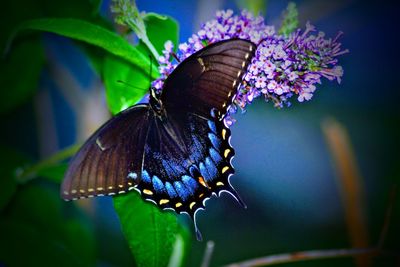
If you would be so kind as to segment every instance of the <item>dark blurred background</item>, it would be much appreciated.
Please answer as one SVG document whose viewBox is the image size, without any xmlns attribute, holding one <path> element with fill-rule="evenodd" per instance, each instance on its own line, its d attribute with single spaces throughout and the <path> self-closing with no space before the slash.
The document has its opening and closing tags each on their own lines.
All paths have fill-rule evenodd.
<svg viewBox="0 0 400 267">
<path fill-rule="evenodd" d="M 300 26 L 304 27 L 307 20 L 331 37 L 343 30 L 342 44 L 351 52 L 340 57 L 340 64 L 344 69 L 344 76 L 341 84 L 324 80 L 311 101 L 297 104 L 294 98 L 292 107 L 279 110 L 260 99 L 250 106 L 247 113 L 236 115 L 237 122 L 232 128 L 233 134 L 232 143 L 237 151 L 233 164 L 237 171 L 231 181 L 249 208 L 244 210 L 228 195 L 207 202 L 207 211 L 199 212 L 198 223 L 206 240 L 212 240 L 216 243 L 210 266 L 218 266 L 255 257 L 292 251 L 349 247 L 355 246 L 372 247 L 378 242 L 390 201 L 390 193 L 400 181 L 400 131 L 398 55 L 398 5 L 382 1 L 327 1 L 305 0 L 296 2 L 299 12 Z M 0 138 L 2 161 L 6 164 L 10 149 L 17 150 L 32 161 L 43 159 L 63 148 L 83 140 L 109 117 L 104 98 L 104 89 L 100 79 L 91 68 L 80 49 L 71 40 L 50 34 L 43 34 L 44 66 L 40 74 L 39 87 L 16 108 L 8 109 L 5 103 L 2 109 Z M 122 235 L 110 198 L 100 198 L 81 204 L 80 212 L 89 214 L 86 223 L 94 230 L 97 245 L 96 266 L 131 266 L 133 261 Z M 155 1 L 137 0 L 139 10 L 169 15 L 176 19 L 180 26 L 180 41 L 185 42 L 201 23 L 213 17 L 216 9 L 230 8 L 236 11 L 247 4 L 240 1 L 219 0 L 215 1 Z M 400 201 L 397 195 L 384 248 L 399 252 Z M 265 5 L 266 23 L 279 26 L 282 12 L 289 2 L 270 0 Z M 298 266 L 355 266 L 365 259 L 341 259 L 294 263 Z M 188 259 L 188 266 L 200 266 L 206 243 L 194 241 Z M 371 260 L 372 266 L 400 266 L 393 257 L 379 257 Z M 1 97 L 10 97 L 16 89 L 9 80 L 2 89 Z M 102 14 L 110 19 L 109 0 L 101 3 Z M 32 49 L 22 60 L 35 60 L 40 50 Z M 5 14 L 2 24 L 12 21 L 9 14 Z M 22 5 L 19 12 L 29 12 L 30 7 Z M 6 65 L 1 79 L 6 81 Z M 34 9 L 41 9 L 41 5 L 32 5 Z M 56 195 L 58 188 L 52 188 Z"/>
</svg>

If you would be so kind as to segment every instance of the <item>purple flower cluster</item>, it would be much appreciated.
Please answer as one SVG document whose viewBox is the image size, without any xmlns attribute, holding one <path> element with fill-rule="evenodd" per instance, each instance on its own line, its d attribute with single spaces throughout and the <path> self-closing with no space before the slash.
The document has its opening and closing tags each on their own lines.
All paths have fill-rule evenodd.
<svg viewBox="0 0 400 267">
<path fill-rule="evenodd" d="M 316 89 L 316 84 L 321 84 L 321 76 L 331 80 L 337 80 L 339 84 L 344 73 L 342 67 L 337 65 L 337 57 L 349 51 L 342 50 L 339 42 L 340 32 L 335 38 L 326 39 L 323 32 L 315 33 L 315 29 L 311 24 L 307 23 L 305 31 L 299 29 L 287 36 L 279 35 L 275 30 L 274 26 L 265 25 L 264 20 L 261 16 L 254 17 L 250 12 L 242 11 L 240 15 L 234 15 L 232 10 L 216 12 L 216 18 L 203 24 L 200 30 L 186 42 L 179 45 L 177 53 L 174 55 L 172 42 L 166 42 L 163 54 L 159 59 L 161 77 L 152 83 L 157 90 L 162 90 L 163 82 L 179 63 L 173 58 L 177 58 L 181 61 L 195 52 L 212 43 L 231 38 L 239 38 L 249 40 L 258 45 L 256 54 L 251 63 L 234 99 L 234 103 L 231 107 L 225 121 L 227 125 L 232 125 L 233 119 L 229 116 L 236 112 L 238 106 L 244 111 L 247 104 L 251 103 L 256 97 L 263 96 L 268 101 L 273 101 L 276 107 L 282 107 L 286 105 L 290 105 L 289 98 L 296 94 L 299 102 L 311 99 Z"/>
</svg>

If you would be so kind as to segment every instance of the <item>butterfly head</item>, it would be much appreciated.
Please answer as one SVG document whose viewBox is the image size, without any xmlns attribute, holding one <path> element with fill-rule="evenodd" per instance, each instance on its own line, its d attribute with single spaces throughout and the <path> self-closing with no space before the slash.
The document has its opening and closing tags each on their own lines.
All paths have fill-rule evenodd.
<svg viewBox="0 0 400 267">
<path fill-rule="evenodd" d="M 149 103 L 152 109 L 156 114 L 161 115 L 164 109 L 163 106 L 162 102 L 160 98 L 160 94 L 158 92 L 157 94 L 156 88 L 152 87 L 150 90 L 150 96 Z"/>
</svg>

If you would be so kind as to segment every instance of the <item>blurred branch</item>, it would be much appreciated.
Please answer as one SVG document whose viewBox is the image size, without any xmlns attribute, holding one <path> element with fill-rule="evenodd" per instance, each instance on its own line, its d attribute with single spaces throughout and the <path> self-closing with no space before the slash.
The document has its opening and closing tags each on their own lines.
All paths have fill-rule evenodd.
<svg viewBox="0 0 400 267">
<path fill-rule="evenodd" d="M 76 144 L 62 150 L 43 160 L 34 165 L 30 166 L 26 168 L 21 168 L 17 169 L 16 174 L 16 180 L 18 183 L 23 184 L 35 178 L 36 178 L 38 172 L 45 168 L 46 168 L 62 161 L 70 157 L 75 154 L 78 150 L 80 148 L 81 144 Z"/>
<path fill-rule="evenodd" d="M 381 231 L 380 236 L 377 247 L 381 249 L 382 248 L 387 235 L 391 218 L 396 197 L 397 189 L 397 185 L 395 185 L 392 189 L 390 193 L 389 201 L 385 216 L 384 223 Z"/>
<path fill-rule="evenodd" d="M 285 263 L 301 261 L 310 260 L 314 260 L 330 258 L 348 257 L 352 256 L 363 255 L 391 254 L 391 253 L 374 248 L 354 248 L 352 249 L 342 249 L 320 250 L 303 251 L 299 252 L 279 254 L 264 257 L 227 265 L 227 267 L 245 267 L 266 266 L 275 265 Z"/>
<path fill-rule="evenodd" d="M 332 157 L 334 162 L 334 167 L 336 171 L 338 180 L 338 185 L 340 189 L 346 217 L 346 222 L 352 247 L 358 248 L 369 247 L 368 234 L 366 223 L 367 221 L 365 213 L 366 207 L 364 199 L 364 194 L 363 179 L 360 174 L 353 151 L 350 139 L 347 132 L 346 128 L 333 118 L 327 118 L 322 123 L 322 129 Z M 369 266 L 370 264 L 368 257 L 363 256 L 356 258 L 357 266 Z"/>
<path fill-rule="evenodd" d="M 206 247 L 203 258 L 202 262 L 201 267 L 208 267 L 210 264 L 211 258 L 214 250 L 215 244 L 212 240 L 208 241 Z"/>
</svg>

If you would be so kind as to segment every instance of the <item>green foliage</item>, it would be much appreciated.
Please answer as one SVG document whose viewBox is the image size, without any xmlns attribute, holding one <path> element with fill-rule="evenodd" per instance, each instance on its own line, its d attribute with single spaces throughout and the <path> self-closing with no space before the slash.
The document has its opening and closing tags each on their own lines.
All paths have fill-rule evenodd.
<svg viewBox="0 0 400 267">
<path fill-rule="evenodd" d="M 3 13 L 0 19 L 2 33 L 0 36 L 0 48 L 3 52 L 7 39 L 16 25 L 23 21 L 31 19 L 35 19 L 43 17 L 50 17 L 54 18 L 59 17 L 77 18 L 87 20 L 98 20 L 97 12 L 101 1 L 97 0 L 61 0 L 57 1 L 47 0 L 43 0 L 39 3 L 35 0 L 18 0 L 14 1 L 9 1 L 3 5 Z"/>
<path fill-rule="evenodd" d="M 7 219 L 0 219 L 0 234 L 2 238 L 0 240 L 0 261 L 9 266 L 83 266 L 78 263 L 78 259 L 71 257 L 71 255 L 64 247 L 60 246 L 57 242 L 46 237 L 34 227 L 30 224 L 19 220 Z"/>
<path fill-rule="evenodd" d="M 8 212 L 0 218 L 0 262 L 4 262 L 8 266 L 93 266 L 95 263 L 95 245 L 93 233 L 87 223 L 75 215 L 72 219 L 63 216 L 63 206 L 65 205 L 54 190 L 45 186 L 31 185 L 27 186 L 18 191 L 8 208 Z"/>
<path fill-rule="evenodd" d="M 164 47 L 164 45 L 167 40 L 171 40 L 176 47 L 178 44 L 178 40 L 179 26 L 177 22 L 172 18 L 168 16 L 164 16 L 154 13 L 146 13 L 143 18 L 146 28 L 147 35 L 149 39 L 160 55 Z M 159 30 L 162 29 L 162 31 Z"/>
<path fill-rule="evenodd" d="M 17 183 L 15 179 L 15 172 L 18 167 L 25 165 L 28 161 L 24 156 L 8 148 L 2 147 L 0 149 L 0 159 L 1 157 L 0 166 L 0 174 L 1 172 L 0 181 L 0 212 L 7 205 L 16 191 L 17 187 Z"/>
<path fill-rule="evenodd" d="M 24 166 L 24 168 L 20 168 L 18 173 L 15 178 L 19 183 L 23 184 L 36 177 L 43 177 L 49 180 L 57 183 L 61 183 L 65 171 L 67 167 L 67 163 L 61 162 L 68 158 L 72 155 L 77 152 L 81 145 L 77 144 L 66 148 L 60 151 L 54 155 L 44 160 L 37 164 Z"/>
<path fill-rule="evenodd" d="M 136 262 L 138 266 L 146 266 L 150 267 L 167 266 L 173 250 L 173 246 L 176 240 L 179 228 L 176 216 L 173 213 L 160 211 L 153 203 L 143 201 L 137 193 L 130 193 L 130 194 L 118 196 L 113 198 L 114 202 L 114 206 L 119 216 L 123 231 Z"/>
<path fill-rule="evenodd" d="M 150 60 L 131 45 L 123 38 L 117 34 L 95 24 L 76 19 L 66 19 L 61 18 L 57 19 L 41 19 L 25 21 L 25 22 L 15 29 L 14 35 L 24 30 L 37 30 L 55 33 L 64 36 L 103 48 L 103 49 L 112 54 L 126 60 L 135 66 L 149 68 L 150 64 Z M 156 75 L 157 71 L 155 68 L 154 72 Z"/>
<path fill-rule="evenodd" d="M 287 36 L 291 33 L 297 28 L 299 23 L 298 20 L 298 13 L 295 2 L 290 2 L 287 7 L 283 14 L 283 18 L 281 26 L 278 32 L 279 34 Z"/>
<path fill-rule="evenodd" d="M 31 97 L 36 90 L 39 77 L 43 64 L 43 58 L 42 45 L 39 39 L 27 38 L 23 40 L 17 40 L 11 50 L 0 59 L 0 71 L 2 74 L 0 77 L 0 84 L 2 88 L 0 95 L 0 113 L 8 112 L 23 103 Z M 0 51 L 2 55 L 6 47 L 7 40 L 14 29 L 15 25 L 26 20 L 40 18 L 45 16 L 50 17 L 65 17 L 99 21 L 97 14 L 98 7 L 101 1 L 97 0 L 63 0 L 59 1 L 45 0 L 41 1 L 39 5 L 36 0 L 19 0 L 17 1 L 9 1 L 2 6 L 3 10 L 0 20 L 1 29 L 0 40 Z"/>
<path fill-rule="evenodd" d="M 2 88 L 0 92 L 0 114 L 11 110 L 28 99 L 36 90 L 39 77 L 43 65 L 44 59 L 41 43 L 32 38 L 16 45 L 11 53 L 1 61 L 0 68 L 0 73 L 3 73 L 0 77 L 0 84 Z M 25 66 L 22 69 L 21 66 Z"/>
</svg>

